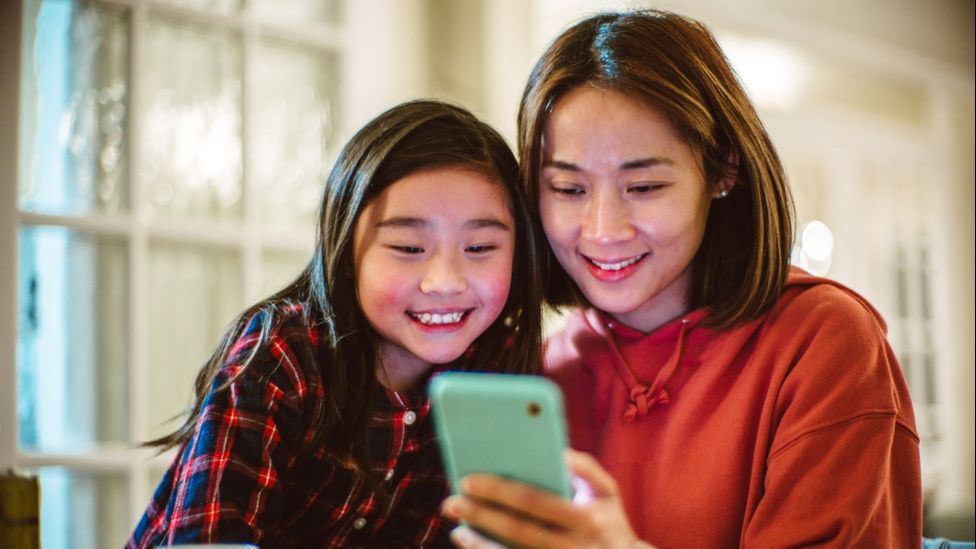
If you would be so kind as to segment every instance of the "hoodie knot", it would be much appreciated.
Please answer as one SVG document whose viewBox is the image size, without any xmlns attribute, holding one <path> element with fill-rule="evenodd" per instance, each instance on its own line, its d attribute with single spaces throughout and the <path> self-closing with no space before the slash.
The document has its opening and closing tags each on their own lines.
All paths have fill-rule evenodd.
<svg viewBox="0 0 976 549">
<path fill-rule="evenodd" d="M 658 404 L 666 404 L 670 402 L 670 395 L 666 388 L 662 387 L 656 390 L 654 390 L 642 384 L 636 384 L 631 388 L 630 395 L 630 401 L 626 408 L 624 415 L 625 420 L 629 423 L 634 421 L 646 415 L 651 408 Z"/>
</svg>

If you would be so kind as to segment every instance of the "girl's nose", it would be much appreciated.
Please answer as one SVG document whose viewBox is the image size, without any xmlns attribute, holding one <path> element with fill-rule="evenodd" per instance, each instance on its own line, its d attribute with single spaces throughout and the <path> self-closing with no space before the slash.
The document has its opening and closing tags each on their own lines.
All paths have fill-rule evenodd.
<svg viewBox="0 0 976 549">
<path fill-rule="evenodd" d="M 596 192 L 586 206 L 581 222 L 581 238 L 600 244 L 611 244 L 626 241 L 636 236 L 636 232 L 629 218 L 629 213 L 626 205 L 621 197 L 615 192 Z"/>
<path fill-rule="evenodd" d="M 447 254 L 439 254 L 429 260 L 426 271 L 420 283 L 420 290 L 425 294 L 444 295 L 461 293 L 467 289 L 467 278 L 457 264 L 456 260 Z"/>
</svg>

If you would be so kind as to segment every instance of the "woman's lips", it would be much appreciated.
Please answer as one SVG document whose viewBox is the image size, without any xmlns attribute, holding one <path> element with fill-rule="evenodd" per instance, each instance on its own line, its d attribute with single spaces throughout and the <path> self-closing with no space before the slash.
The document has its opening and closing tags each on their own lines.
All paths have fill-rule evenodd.
<svg viewBox="0 0 976 549">
<path fill-rule="evenodd" d="M 644 259 L 650 255 L 649 252 L 628 257 L 611 259 L 597 259 L 581 254 L 584 260 L 584 263 L 592 275 L 599 280 L 605 282 L 615 282 L 623 280 L 632 275 L 641 265 Z"/>
</svg>

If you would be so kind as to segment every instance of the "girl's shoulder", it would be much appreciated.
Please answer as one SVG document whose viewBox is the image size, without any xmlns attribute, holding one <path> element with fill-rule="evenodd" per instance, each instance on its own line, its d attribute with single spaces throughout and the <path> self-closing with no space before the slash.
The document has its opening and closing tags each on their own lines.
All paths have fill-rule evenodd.
<svg viewBox="0 0 976 549">
<path fill-rule="evenodd" d="M 231 344 L 222 368 L 224 376 L 231 378 L 243 371 L 248 379 L 275 380 L 277 385 L 285 385 L 297 388 L 306 386 L 308 378 L 318 378 L 322 368 L 319 363 L 328 353 L 321 353 L 325 333 L 315 314 L 304 304 L 296 302 L 268 304 L 244 320 L 244 328 Z"/>
</svg>

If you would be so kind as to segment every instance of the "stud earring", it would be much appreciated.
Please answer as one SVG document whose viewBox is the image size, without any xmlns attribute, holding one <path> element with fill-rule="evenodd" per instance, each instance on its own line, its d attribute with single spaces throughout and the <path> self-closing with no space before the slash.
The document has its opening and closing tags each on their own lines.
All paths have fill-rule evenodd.
<svg viewBox="0 0 976 549">
<path fill-rule="evenodd" d="M 718 197 L 719 198 L 724 198 L 728 196 L 729 192 L 727 189 L 723 189 L 719 192 Z"/>
</svg>

